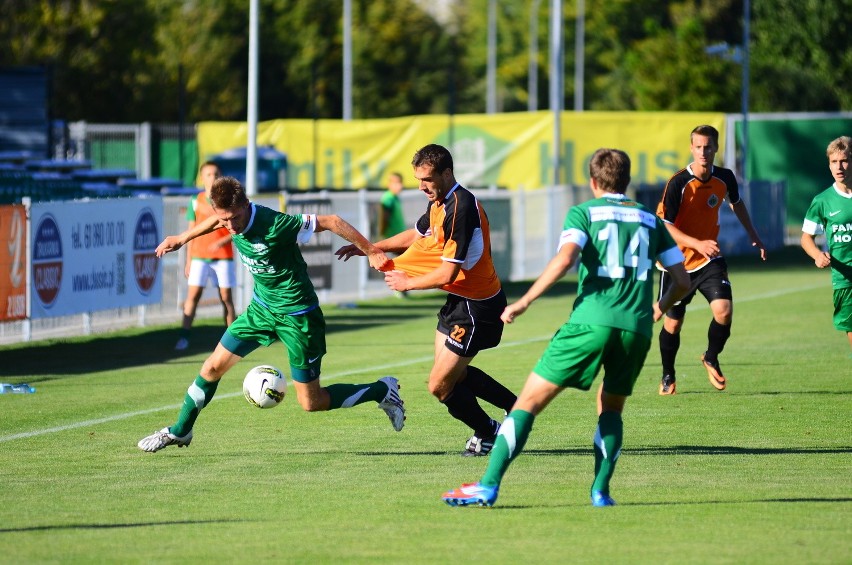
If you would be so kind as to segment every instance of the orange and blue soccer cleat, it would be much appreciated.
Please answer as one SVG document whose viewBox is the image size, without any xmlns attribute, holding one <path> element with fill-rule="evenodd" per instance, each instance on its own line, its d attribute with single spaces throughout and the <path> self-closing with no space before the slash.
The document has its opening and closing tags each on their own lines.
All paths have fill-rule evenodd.
<svg viewBox="0 0 852 565">
<path fill-rule="evenodd" d="M 499 486 L 487 486 L 476 483 L 467 483 L 456 489 L 447 492 L 442 495 L 442 499 L 450 506 L 462 506 L 475 505 L 489 507 L 493 505 L 497 498 Z"/>
</svg>

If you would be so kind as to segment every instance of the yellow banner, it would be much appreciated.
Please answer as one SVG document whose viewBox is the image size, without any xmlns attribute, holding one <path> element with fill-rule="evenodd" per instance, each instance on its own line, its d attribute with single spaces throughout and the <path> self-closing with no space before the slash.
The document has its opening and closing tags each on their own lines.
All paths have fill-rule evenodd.
<svg viewBox="0 0 852 565">
<path fill-rule="evenodd" d="M 329 189 L 383 187 L 390 171 L 402 172 L 407 187 L 415 186 L 410 163 L 414 152 L 426 144 L 437 143 L 448 147 L 453 154 L 456 177 L 465 186 L 472 188 L 491 186 L 534 189 L 553 184 L 553 114 L 547 111 L 497 114 L 431 115 L 369 120 L 276 120 L 258 123 L 258 146 L 271 146 L 288 155 L 287 188 L 306 189 L 314 187 Z M 720 144 L 725 140 L 725 117 L 724 113 L 692 112 L 562 112 L 559 184 L 584 184 L 588 182 L 588 158 L 600 147 L 619 148 L 632 157 L 632 185 L 663 182 L 690 162 L 689 133 L 697 125 L 710 124 L 720 131 Z M 245 146 L 248 130 L 245 122 L 203 122 L 198 125 L 199 158 L 202 162 L 230 149 Z"/>
</svg>

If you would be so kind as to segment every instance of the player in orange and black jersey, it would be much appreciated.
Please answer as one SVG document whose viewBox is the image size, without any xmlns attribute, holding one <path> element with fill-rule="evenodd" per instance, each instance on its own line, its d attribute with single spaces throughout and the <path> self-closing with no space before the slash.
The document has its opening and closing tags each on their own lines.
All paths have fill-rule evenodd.
<svg viewBox="0 0 852 565">
<path fill-rule="evenodd" d="M 747 209 L 740 196 L 736 177 L 731 170 L 714 166 L 713 162 L 718 149 L 718 131 L 710 125 L 701 125 L 692 130 L 690 149 L 693 159 L 691 164 L 674 175 L 665 186 L 656 214 L 663 220 L 685 257 L 684 264 L 691 277 L 691 291 L 667 312 L 659 337 L 663 374 L 659 390 L 660 395 L 676 394 L 675 361 L 680 344 L 680 335 L 686 308 L 698 290 L 709 303 L 713 316 L 708 331 L 708 346 L 701 358 L 711 383 L 717 390 L 725 390 L 726 381 L 717 359 L 730 336 L 732 319 L 732 292 L 725 261 L 720 252 L 718 242 L 720 209 L 723 200 L 727 199 L 731 208 L 750 237 L 753 246 L 759 249 L 762 261 L 766 258 L 765 249 L 752 223 Z M 661 296 L 672 282 L 664 270 L 661 277 L 660 292 Z"/>
<path fill-rule="evenodd" d="M 478 352 L 499 345 L 504 325 L 500 318 L 507 301 L 491 258 L 489 224 L 484 210 L 473 194 L 458 183 L 454 177 L 452 156 L 446 148 L 438 145 L 426 145 L 415 154 L 412 164 L 419 187 L 429 200 L 426 212 L 417 222 L 415 227 L 375 244 L 382 251 L 400 253 L 385 272 L 386 284 L 394 291 L 441 289 L 448 293 L 446 302 L 438 314 L 435 344 L 435 360 L 429 376 L 429 391 L 445 405 L 451 415 L 469 426 L 475 433 L 468 441 L 462 454 L 472 456 L 486 455 L 492 448 L 499 426 L 478 404 L 477 397 L 508 412 L 516 400 L 515 394 L 483 371 L 469 364 Z M 343 260 L 362 253 L 352 245 L 337 250 L 336 255 Z"/>
</svg>

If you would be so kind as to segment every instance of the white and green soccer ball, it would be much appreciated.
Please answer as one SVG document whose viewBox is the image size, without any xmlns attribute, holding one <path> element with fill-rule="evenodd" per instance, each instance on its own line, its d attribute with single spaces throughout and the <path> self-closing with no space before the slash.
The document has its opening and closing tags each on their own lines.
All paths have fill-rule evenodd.
<svg viewBox="0 0 852 565">
<path fill-rule="evenodd" d="M 244 379 L 243 386 L 244 395 L 247 401 L 254 406 L 263 409 L 272 408 L 281 403 L 285 396 L 287 387 L 285 375 L 276 367 L 269 365 L 260 365 L 249 370 Z"/>
</svg>

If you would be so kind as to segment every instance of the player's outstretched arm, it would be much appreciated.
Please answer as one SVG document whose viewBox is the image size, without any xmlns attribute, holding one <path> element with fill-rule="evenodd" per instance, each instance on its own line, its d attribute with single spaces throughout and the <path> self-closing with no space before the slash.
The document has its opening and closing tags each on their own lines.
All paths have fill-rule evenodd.
<svg viewBox="0 0 852 565">
<path fill-rule="evenodd" d="M 193 239 L 200 236 L 211 232 L 220 227 L 219 218 L 212 216 L 201 222 L 196 224 L 191 228 L 178 235 L 167 236 L 158 246 L 155 250 L 156 257 L 161 257 L 169 252 L 177 251 Z"/>
<path fill-rule="evenodd" d="M 574 265 L 582 249 L 576 243 L 565 243 L 550 261 L 543 272 L 528 290 L 521 299 L 507 306 L 501 316 L 501 320 L 505 323 L 512 323 L 516 317 L 522 315 L 536 299 L 546 292 L 550 287 L 563 277 L 568 270 Z"/>
<path fill-rule="evenodd" d="M 357 230 L 350 224 L 336 215 L 317 215 L 316 232 L 327 231 L 331 231 L 354 245 L 361 255 L 367 256 L 371 267 L 377 270 L 381 270 L 390 260 L 385 254 L 383 250 L 370 242 Z M 339 259 L 346 255 L 346 260 L 355 253 L 340 253 L 344 248 L 342 248 L 335 253 Z"/>
<path fill-rule="evenodd" d="M 390 252 L 401 253 L 407 249 L 416 239 L 420 237 L 416 230 L 412 228 L 390 238 L 374 243 L 374 245 L 385 253 Z M 364 256 L 364 254 L 356 245 L 352 244 L 338 249 L 335 253 L 339 260 L 349 261 L 347 260 L 354 256 Z"/>
<path fill-rule="evenodd" d="M 830 256 L 828 252 L 822 251 L 816 243 L 813 235 L 807 233 L 803 233 L 801 239 L 801 246 L 806 253 L 813 259 L 816 267 L 821 268 L 827 268 L 830 264 Z"/>
</svg>

